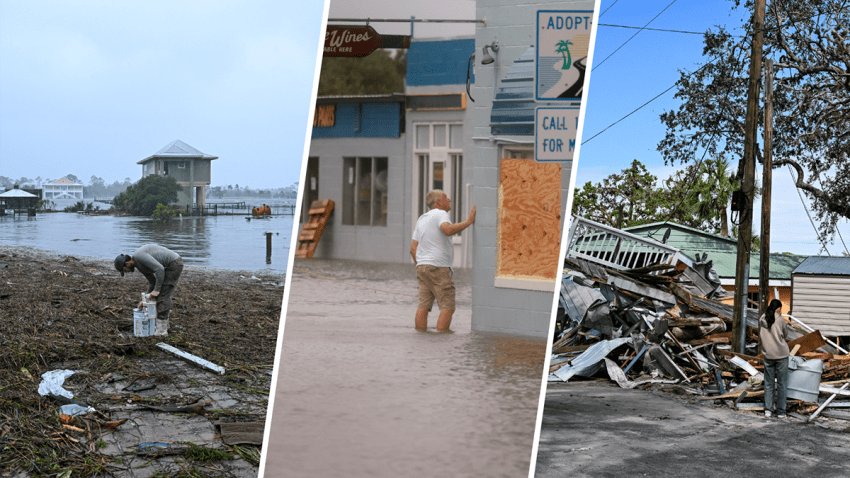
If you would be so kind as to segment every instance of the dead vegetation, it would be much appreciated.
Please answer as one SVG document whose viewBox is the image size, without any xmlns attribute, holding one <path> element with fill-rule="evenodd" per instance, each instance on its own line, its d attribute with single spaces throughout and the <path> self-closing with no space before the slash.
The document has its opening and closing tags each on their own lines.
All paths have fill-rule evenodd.
<svg viewBox="0 0 850 478">
<path fill-rule="evenodd" d="M 133 310 L 147 284 L 139 273 L 120 277 L 109 261 L 78 258 L 13 247 L 0 247 L 0 448 L 0 470 L 5 477 L 22 472 L 30 476 L 92 476 L 125 474 L 132 457 L 127 449 L 133 446 L 115 438 L 144 414 L 175 414 L 156 407 L 197 405 L 205 420 L 219 422 L 263 421 L 266 409 L 283 293 L 283 276 L 253 277 L 251 273 L 185 268 L 175 295 L 169 335 L 164 342 L 226 368 L 224 376 L 191 368 L 155 347 L 162 337 L 133 337 Z M 77 371 L 65 381 L 65 388 L 72 391 L 75 399 L 98 411 L 77 417 L 59 414 L 59 406 L 67 400 L 38 394 L 42 373 L 64 368 Z M 219 439 L 209 442 L 225 454 L 233 452 L 250 463 L 256 472 L 259 455 L 258 445 L 226 446 Z M 221 476 L 225 471 L 182 466 L 158 467 L 157 459 L 146 459 L 159 476 L 173 476 L 190 468 L 193 476 Z"/>
</svg>

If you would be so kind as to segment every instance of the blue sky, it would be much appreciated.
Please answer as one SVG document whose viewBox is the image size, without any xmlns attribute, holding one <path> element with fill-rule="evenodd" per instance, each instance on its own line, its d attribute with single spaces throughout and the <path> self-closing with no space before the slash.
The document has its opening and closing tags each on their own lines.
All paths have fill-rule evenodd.
<svg viewBox="0 0 850 478">
<path fill-rule="evenodd" d="M 188 0 L 129 2 L 97 0 L 80 1 L 0 0 L 0 175 L 17 179 L 23 176 L 56 179 L 70 173 L 87 183 L 92 175 L 111 181 L 141 178 L 141 166 L 135 164 L 177 138 L 219 159 L 213 162 L 212 185 L 236 184 L 262 188 L 288 186 L 299 179 L 324 5 L 322 1 L 196 1 Z"/>
<path fill-rule="evenodd" d="M 639 30 L 600 26 L 606 24 L 642 27 L 669 5 L 648 27 L 653 28 L 702 32 L 719 24 L 742 25 L 743 13 L 731 12 L 732 2 L 723 0 L 679 0 L 670 5 L 671 0 L 643 0 L 639 2 L 602 0 L 593 61 L 583 133 L 583 138 L 589 138 L 673 85 L 679 78 L 678 70 L 693 71 L 703 64 L 701 35 L 644 30 L 603 63 L 600 63 Z M 656 147 L 666 132 L 658 115 L 679 105 L 674 88 L 642 109 L 581 146 L 576 182 L 577 188 L 589 181 L 596 182 L 629 166 L 633 159 L 639 159 L 655 176 L 668 178 L 675 168 L 666 167 Z M 822 252 L 814 230 L 786 169 L 774 170 L 771 240 L 771 251 L 814 255 Z M 833 255 L 840 255 L 845 249 L 836 235 L 835 244 L 826 246 Z M 850 240 L 850 225 L 843 219 L 838 225 L 845 241 Z M 754 226 L 754 234 L 759 234 L 758 218 Z M 756 180 L 761 180 L 760 165 Z M 759 200 L 755 206 L 759 212 L 761 205 Z"/>
</svg>

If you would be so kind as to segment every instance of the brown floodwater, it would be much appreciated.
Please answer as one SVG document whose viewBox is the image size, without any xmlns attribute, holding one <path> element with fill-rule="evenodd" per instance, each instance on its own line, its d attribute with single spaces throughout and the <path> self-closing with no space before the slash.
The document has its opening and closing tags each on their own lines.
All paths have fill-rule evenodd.
<svg viewBox="0 0 850 478">
<path fill-rule="evenodd" d="M 471 270 L 456 271 L 457 307 L 450 334 L 436 333 L 437 306 L 430 314 L 428 332 L 416 332 L 413 327 L 416 304 L 416 280 L 413 265 L 311 259 L 296 261 L 291 285 L 264 477 L 468 477 L 524 477 L 528 474 L 546 344 L 541 340 L 471 331 Z M 336 281 L 305 273 L 304 269 Z"/>
</svg>

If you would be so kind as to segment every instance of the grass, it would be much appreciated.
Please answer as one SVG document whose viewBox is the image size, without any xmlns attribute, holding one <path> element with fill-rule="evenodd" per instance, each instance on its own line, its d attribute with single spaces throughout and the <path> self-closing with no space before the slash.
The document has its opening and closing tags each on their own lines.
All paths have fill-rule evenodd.
<svg viewBox="0 0 850 478">
<path fill-rule="evenodd" d="M 234 454 L 233 452 L 218 450 L 202 446 L 195 445 L 194 443 L 188 442 L 190 448 L 184 455 L 186 459 L 198 462 L 209 462 L 225 460 L 230 460 L 234 458 Z"/>
</svg>

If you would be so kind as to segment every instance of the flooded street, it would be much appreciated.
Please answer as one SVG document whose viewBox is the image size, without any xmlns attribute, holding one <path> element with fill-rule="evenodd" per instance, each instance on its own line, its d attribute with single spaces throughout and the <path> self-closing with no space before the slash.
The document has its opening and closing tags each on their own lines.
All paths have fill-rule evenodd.
<svg viewBox="0 0 850 478">
<path fill-rule="evenodd" d="M 89 216 L 73 213 L 42 213 L 35 217 L 17 216 L 0 216 L 0 245 L 19 245 L 65 254 L 110 259 L 121 253 L 130 254 L 143 244 L 154 243 L 164 245 L 181 255 L 187 264 L 224 269 L 284 273 L 287 265 L 293 222 L 292 215 L 279 215 L 264 219 L 247 220 L 241 215 L 230 215 L 178 218 L 167 224 L 159 225 L 145 217 Z M 266 232 L 272 232 L 272 263 L 266 264 Z"/>
<path fill-rule="evenodd" d="M 428 332 L 417 332 L 413 327 L 417 290 L 414 266 L 310 259 L 296 261 L 294 265 L 265 477 L 417 476 L 422 477 L 527 476 L 529 466 L 546 342 L 471 331 L 471 270 L 456 270 L 457 307 L 450 334 L 436 334 L 437 307 L 430 313 Z"/>
</svg>

